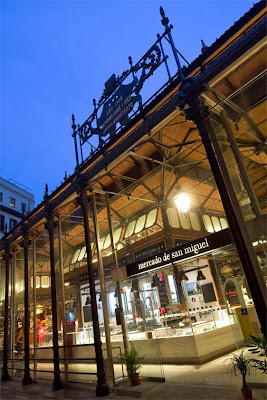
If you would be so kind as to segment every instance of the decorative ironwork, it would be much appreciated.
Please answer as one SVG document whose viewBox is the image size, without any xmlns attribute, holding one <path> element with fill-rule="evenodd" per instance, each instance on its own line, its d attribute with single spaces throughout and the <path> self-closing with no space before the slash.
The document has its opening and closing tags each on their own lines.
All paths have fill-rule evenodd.
<svg viewBox="0 0 267 400">
<path fill-rule="evenodd" d="M 161 6 L 160 11 L 165 30 L 162 35 L 157 34 L 157 40 L 141 59 L 134 65 L 131 57 L 129 57 L 129 62 L 130 68 L 125 70 L 119 77 L 114 74 L 107 80 L 102 94 L 98 102 L 93 98 L 94 111 L 84 123 L 80 126 L 75 124 L 74 116 L 72 116 L 72 127 L 73 131 L 72 135 L 74 139 L 77 169 L 79 173 L 79 161 L 77 135 L 79 136 L 80 152 L 80 156 L 83 163 L 83 153 L 82 148 L 87 142 L 90 146 L 91 150 L 89 156 L 93 156 L 95 152 L 93 148 L 97 151 L 107 142 L 116 135 L 119 130 L 127 125 L 143 108 L 144 104 L 140 93 L 146 80 L 151 77 L 158 68 L 164 63 L 166 68 L 168 78 L 165 87 L 172 79 L 167 61 L 168 57 L 164 51 L 162 40 L 165 39 L 171 47 L 181 80 L 183 80 L 183 75 L 175 46 L 174 45 L 171 34 L 172 25 L 168 25 L 169 21 Z M 93 136 L 97 138 L 98 144 L 95 146 L 89 141 Z M 178 73 L 176 69 L 174 76 Z"/>
<path fill-rule="evenodd" d="M 142 69 L 141 77 L 140 77 L 139 81 L 136 86 L 135 91 L 136 94 L 138 94 L 142 88 L 145 80 L 149 78 L 162 62 L 162 54 L 160 49 L 158 45 L 154 45 L 150 50 L 149 53 L 145 56 L 144 57 L 141 62 L 140 62 L 133 68 L 134 72 L 136 72 L 140 69 Z M 148 73 L 146 73 L 147 68 L 148 69 L 149 69 Z"/>
<path fill-rule="evenodd" d="M 99 100 L 97 105 L 100 106 L 103 102 L 107 100 L 110 95 L 118 88 L 123 81 L 128 75 L 129 74 L 129 70 L 125 70 L 117 79 L 114 73 L 105 84 L 105 88 L 103 91 L 103 93 Z"/>
</svg>

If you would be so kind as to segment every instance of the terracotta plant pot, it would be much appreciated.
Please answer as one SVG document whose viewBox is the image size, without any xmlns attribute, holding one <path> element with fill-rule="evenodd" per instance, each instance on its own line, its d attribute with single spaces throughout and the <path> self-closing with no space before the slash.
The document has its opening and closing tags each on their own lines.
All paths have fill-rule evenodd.
<svg viewBox="0 0 267 400">
<path fill-rule="evenodd" d="M 248 387 L 245 389 L 241 389 L 242 394 L 245 400 L 246 399 L 252 399 L 252 392 L 250 388 Z"/>
<path fill-rule="evenodd" d="M 131 382 L 131 386 L 139 385 L 140 383 L 139 377 L 139 373 L 134 373 L 136 374 L 132 374 L 130 377 Z"/>
<path fill-rule="evenodd" d="M 246 382 L 246 378 L 245 375 L 242 375 L 243 381 L 243 386 L 241 390 L 242 394 L 245 400 L 246 399 L 252 399 L 252 392 L 250 388 L 248 386 Z"/>
</svg>

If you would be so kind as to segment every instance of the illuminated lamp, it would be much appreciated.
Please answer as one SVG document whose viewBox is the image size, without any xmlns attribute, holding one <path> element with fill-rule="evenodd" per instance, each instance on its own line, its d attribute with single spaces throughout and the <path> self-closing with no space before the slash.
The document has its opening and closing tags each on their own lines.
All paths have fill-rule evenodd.
<svg viewBox="0 0 267 400">
<path fill-rule="evenodd" d="M 180 193 L 174 197 L 174 200 L 177 208 L 180 214 L 181 213 L 187 213 L 190 209 L 190 199 L 187 193 Z"/>
</svg>

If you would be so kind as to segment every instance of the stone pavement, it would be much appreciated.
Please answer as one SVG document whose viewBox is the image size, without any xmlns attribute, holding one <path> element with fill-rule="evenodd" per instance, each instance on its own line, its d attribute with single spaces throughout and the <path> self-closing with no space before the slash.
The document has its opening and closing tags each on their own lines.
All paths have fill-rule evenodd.
<svg viewBox="0 0 267 400">
<path fill-rule="evenodd" d="M 228 375 L 225 370 L 225 360 L 228 356 L 224 356 L 200 366 L 184 365 L 163 365 L 166 383 L 159 383 L 143 381 L 137 387 L 131 387 L 127 381 L 117 386 L 116 390 L 121 393 L 111 393 L 106 399 L 131 400 L 135 397 L 152 400 L 198 400 L 202 399 L 215 400 L 239 400 L 243 399 L 240 391 L 241 385 L 241 377 Z M 0 391 L 0 400 L 10 399 L 15 400 L 30 399 L 34 400 L 49 399 L 64 399 L 68 400 L 91 399 L 97 398 L 94 392 L 92 385 L 78 384 L 71 384 L 63 390 L 59 392 L 52 392 L 51 385 L 51 381 L 41 379 L 36 383 L 26 388 L 21 387 L 21 378 L 14 378 L 13 380 L 2 385 Z M 248 377 L 248 382 L 253 391 L 253 400 L 267 399 L 266 382 L 267 384 L 266 375 L 258 374 L 253 374 Z"/>
</svg>

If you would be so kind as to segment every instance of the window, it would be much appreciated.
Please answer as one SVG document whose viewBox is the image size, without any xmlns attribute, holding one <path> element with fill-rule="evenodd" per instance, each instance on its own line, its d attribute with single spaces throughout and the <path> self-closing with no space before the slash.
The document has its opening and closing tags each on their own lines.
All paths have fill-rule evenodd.
<svg viewBox="0 0 267 400">
<path fill-rule="evenodd" d="M 0 230 L 3 231 L 4 231 L 5 217 L 4 215 L 0 215 Z"/>
<path fill-rule="evenodd" d="M 131 221 L 127 226 L 125 233 L 125 239 L 131 236 L 133 233 L 135 226 L 136 221 L 134 220 L 135 221 Z"/>
<path fill-rule="evenodd" d="M 131 294 L 131 289 L 126 289 L 124 293 L 125 299 L 125 305 L 128 312 L 131 312 L 132 311 Z"/>
<path fill-rule="evenodd" d="M 12 197 L 10 197 L 10 207 L 14 207 L 15 209 L 16 205 L 16 199 Z"/>
<path fill-rule="evenodd" d="M 26 213 L 26 204 L 22 202 L 21 203 L 21 210 L 23 214 Z"/>
<path fill-rule="evenodd" d="M 177 292 L 175 280 L 173 275 L 168 275 L 168 279 L 169 285 L 170 290 L 172 299 L 172 303 L 178 303 L 179 301 L 179 297 Z"/>
<path fill-rule="evenodd" d="M 115 310 L 117 302 L 117 300 L 114 295 L 115 294 L 113 291 L 112 293 L 108 293 L 108 299 L 110 300 L 108 300 L 110 315 L 113 316 L 115 315 Z"/>
<path fill-rule="evenodd" d="M 10 218 L 10 228 L 9 226 L 10 230 L 14 228 L 16 226 L 17 222 L 16 220 Z"/>
<path fill-rule="evenodd" d="M 4 193 L 0 192 L 0 202 L 3 202 L 3 194 Z"/>
</svg>

